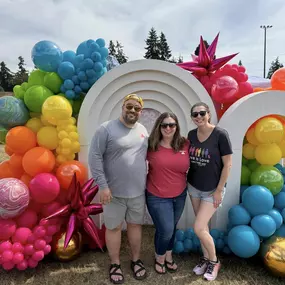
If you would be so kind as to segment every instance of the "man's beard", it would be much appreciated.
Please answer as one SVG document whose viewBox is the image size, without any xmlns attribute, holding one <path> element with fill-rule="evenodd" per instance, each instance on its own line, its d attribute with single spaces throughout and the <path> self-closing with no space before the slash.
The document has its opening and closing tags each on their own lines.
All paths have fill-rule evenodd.
<svg viewBox="0 0 285 285">
<path fill-rule="evenodd" d="M 125 114 L 124 114 L 123 118 L 126 124 L 135 124 L 138 120 L 138 115 L 137 115 L 133 113 L 127 113 Z M 133 115 L 131 119 L 130 116 L 130 115 Z"/>
</svg>

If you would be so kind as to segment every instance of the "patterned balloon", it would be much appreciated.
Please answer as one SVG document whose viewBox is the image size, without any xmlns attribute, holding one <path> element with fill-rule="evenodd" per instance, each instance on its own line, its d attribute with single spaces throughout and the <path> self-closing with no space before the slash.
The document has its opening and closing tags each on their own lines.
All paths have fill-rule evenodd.
<svg viewBox="0 0 285 285">
<path fill-rule="evenodd" d="M 9 129 L 13 127 L 23 125 L 28 121 L 29 117 L 29 112 L 22 100 L 16 98 L 12 96 L 4 96 L 0 98 L 0 125 L 1 125 L 5 128 Z"/>
<path fill-rule="evenodd" d="M 29 203 L 30 198 L 29 191 L 28 187 L 20 180 L 15 178 L 5 178 L 0 180 L 0 218 L 4 219 L 13 218 L 19 216 L 23 212 L 24 212 L 27 207 Z"/>
</svg>

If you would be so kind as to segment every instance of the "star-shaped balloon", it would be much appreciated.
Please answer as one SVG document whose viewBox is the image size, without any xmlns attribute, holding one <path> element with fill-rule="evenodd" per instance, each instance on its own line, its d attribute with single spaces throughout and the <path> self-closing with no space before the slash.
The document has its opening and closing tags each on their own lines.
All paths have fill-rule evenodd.
<svg viewBox="0 0 285 285">
<path fill-rule="evenodd" d="M 216 59 L 215 56 L 217 44 L 218 43 L 219 33 L 218 33 L 216 37 L 207 50 L 202 36 L 200 38 L 200 43 L 199 54 L 198 56 L 192 55 L 192 57 L 193 61 L 182 63 L 178 63 L 177 65 L 182 68 L 186 70 L 191 71 L 194 75 L 198 77 L 206 75 L 215 71 L 222 67 L 224 65 L 234 57 L 238 54 L 238 53 Z"/>
<path fill-rule="evenodd" d="M 99 188 L 98 185 L 92 186 L 94 179 L 90 179 L 81 187 L 79 182 L 77 180 L 75 173 L 70 184 L 68 191 L 68 202 L 70 202 L 56 211 L 56 212 L 45 218 L 42 220 L 46 220 L 57 217 L 69 217 L 64 244 L 65 249 L 67 247 L 73 235 L 79 228 L 83 228 L 87 234 L 91 237 L 101 250 L 103 250 L 103 246 L 99 236 L 99 230 L 92 219 L 88 215 L 94 215 L 102 213 L 103 209 L 101 204 L 97 203 L 90 204 L 93 199 L 98 192 Z"/>
</svg>

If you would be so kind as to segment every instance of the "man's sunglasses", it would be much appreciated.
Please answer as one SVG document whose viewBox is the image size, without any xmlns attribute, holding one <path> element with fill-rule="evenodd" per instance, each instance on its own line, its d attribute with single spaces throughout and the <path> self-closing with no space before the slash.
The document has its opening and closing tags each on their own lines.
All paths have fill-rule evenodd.
<svg viewBox="0 0 285 285">
<path fill-rule="evenodd" d="M 162 123 L 161 126 L 161 128 L 166 129 L 168 127 L 172 128 L 171 129 L 176 127 L 178 125 L 175 123 Z"/>
<path fill-rule="evenodd" d="M 136 106 L 128 104 L 128 105 L 125 106 L 127 110 L 130 110 L 134 109 L 136 111 L 134 112 L 139 112 L 143 109 L 139 106 Z"/>
<path fill-rule="evenodd" d="M 203 117 L 207 114 L 207 111 L 201 111 L 199 112 L 192 112 L 191 116 L 195 118 L 198 117 L 199 114 L 202 118 Z"/>
</svg>

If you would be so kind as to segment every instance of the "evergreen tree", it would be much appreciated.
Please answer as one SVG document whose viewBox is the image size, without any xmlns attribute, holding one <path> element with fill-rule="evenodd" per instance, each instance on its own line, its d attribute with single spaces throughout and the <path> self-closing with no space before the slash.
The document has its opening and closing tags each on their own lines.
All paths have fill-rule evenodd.
<svg viewBox="0 0 285 285">
<path fill-rule="evenodd" d="M 179 54 L 178 63 L 183 63 L 183 57 L 180 55 Z"/>
<path fill-rule="evenodd" d="M 169 62 L 174 63 L 183 63 L 183 58 L 180 54 L 178 58 L 178 59 L 173 56 L 171 59 L 170 61 L 169 59 Z"/>
<path fill-rule="evenodd" d="M 2 61 L 0 64 L 0 85 L 6 92 L 8 91 L 12 91 L 13 85 L 13 79 L 14 75 L 13 74 L 10 70 L 6 65 L 5 62 Z"/>
<path fill-rule="evenodd" d="M 124 53 L 122 44 L 120 44 L 117 40 L 116 43 L 116 54 L 115 56 L 120 64 L 126 63 L 128 59 L 128 58 Z"/>
<path fill-rule="evenodd" d="M 243 66 L 242 61 L 240 59 L 238 63 L 239 66 Z"/>
<path fill-rule="evenodd" d="M 161 32 L 159 41 L 158 46 L 159 50 L 159 54 L 160 60 L 166 61 L 170 61 L 169 60 L 171 57 L 172 56 L 170 48 L 168 44 L 164 33 L 162 32 Z"/>
<path fill-rule="evenodd" d="M 146 52 L 143 58 L 150 59 L 160 59 L 159 48 L 159 43 L 156 30 L 152 27 L 150 31 L 149 30 L 149 35 L 145 42 L 146 44 L 146 48 L 145 46 Z"/>
<path fill-rule="evenodd" d="M 19 61 L 18 66 L 19 68 L 15 75 L 13 82 L 13 85 L 20 85 L 24 82 L 27 82 L 28 80 L 28 72 L 25 68 L 24 66 L 26 65 L 22 56 L 19 56 L 18 59 Z"/>
<path fill-rule="evenodd" d="M 269 79 L 271 79 L 272 76 L 275 71 L 283 67 L 283 65 L 284 64 L 280 63 L 279 58 L 278 56 L 274 61 L 273 60 L 269 69 L 269 71 L 267 77 Z"/>
<path fill-rule="evenodd" d="M 109 45 L 109 54 L 115 57 L 116 57 L 116 52 L 115 45 L 112 40 L 110 40 Z"/>
</svg>

